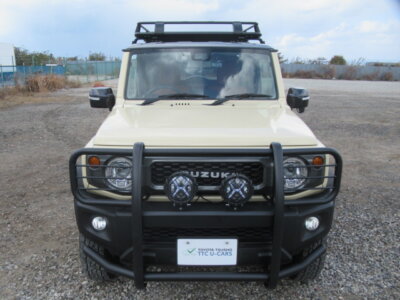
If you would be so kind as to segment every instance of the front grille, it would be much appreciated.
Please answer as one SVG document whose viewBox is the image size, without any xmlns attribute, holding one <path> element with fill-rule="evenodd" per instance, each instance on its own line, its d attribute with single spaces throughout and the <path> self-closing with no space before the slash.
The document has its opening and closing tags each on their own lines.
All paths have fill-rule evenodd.
<svg viewBox="0 0 400 300">
<path fill-rule="evenodd" d="M 220 186 L 222 179 L 220 178 L 201 178 L 201 172 L 208 172 L 208 174 L 218 175 L 222 173 L 237 173 L 245 175 L 250 178 L 254 185 L 258 185 L 263 183 L 263 165 L 259 162 L 173 162 L 165 161 L 163 162 L 154 162 L 151 166 L 151 180 L 154 185 L 164 185 L 168 176 L 179 171 L 194 172 L 199 175 L 195 177 L 199 186 Z"/>
<path fill-rule="evenodd" d="M 192 237 L 206 238 L 231 237 L 237 237 L 240 242 L 255 242 L 270 243 L 272 240 L 272 233 L 270 229 L 265 227 L 233 228 L 170 228 L 160 227 L 158 228 L 144 228 L 144 234 L 143 238 L 145 242 L 174 242 L 175 244 L 177 238 Z"/>
</svg>

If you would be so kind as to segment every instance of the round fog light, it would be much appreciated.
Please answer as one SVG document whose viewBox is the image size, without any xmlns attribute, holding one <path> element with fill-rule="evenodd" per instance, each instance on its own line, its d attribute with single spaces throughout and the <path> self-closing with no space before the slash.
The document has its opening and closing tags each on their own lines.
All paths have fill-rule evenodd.
<svg viewBox="0 0 400 300">
<path fill-rule="evenodd" d="M 189 202 L 191 202 L 196 194 L 197 188 L 196 180 L 185 172 L 181 171 L 182 172 L 176 172 L 167 178 L 164 188 L 165 192 L 169 199 L 174 205 L 178 205 L 181 209 L 185 205 L 189 205 Z"/>
<path fill-rule="evenodd" d="M 220 192 L 225 201 L 231 206 L 235 208 L 243 205 L 250 199 L 253 194 L 253 187 L 252 183 L 250 179 L 244 175 L 239 174 L 235 174 L 226 178 L 222 183 L 220 188 Z"/>
<path fill-rule="evenodd" d="M 305 221 L 305 226 L 307 230 L 312 231 L 316 230 L 319 226 L 319 219 L 316 217 L 313 216 L 308 218 Z"/>
<path fill-rule="evenodd" d="M 106 218 L 97 216 L 98 217 L 93 218 L 92 221 L 92 225 L 95 230 L 100 231 L 105 229 L 107 225 L 107 220 Z"/>
</svg>

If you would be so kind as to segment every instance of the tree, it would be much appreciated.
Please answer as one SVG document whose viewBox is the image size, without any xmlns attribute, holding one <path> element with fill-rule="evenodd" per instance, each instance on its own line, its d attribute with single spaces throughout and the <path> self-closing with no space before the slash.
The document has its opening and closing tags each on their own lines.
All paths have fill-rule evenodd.
<svg viewBox="0 0 400 300">
<path fill-rule="evenodd" d="M 89 61 L 105 61 L 106 56 L 103 53 L 99 52 L 93 52 L 95 53 L 91 53 L 88 58 Z"/>
<path fill-rule="evenodd" d="M 296 58 L 292 59 L 291 63 L 294 64 L 306 64 L 307 62 L 307 61 L 299 57 L 294 57 Z"/>
<path fill-rule="evenodd" d="M 343 56 L 337 55 L 336 55 L 332 57 L 329 63 L 335 65 L 346 65 L 347 63 Z"/>
<path fill-rule="evenodd" d="M 323 64 L 327 64 L 327 59 L 323 57 L 319 57 L 315 59 L 310 59 L 308 63 L 311 64 L 316 64 L 320 65 Z"/>
<path fill-rule="evenodd" d="M 282 64 L 287 63 L 288 59 L 285 59 L 281 52 L 278 52 L 278 57 L 280 64 Z"/>
<path fill-rule="evenodd" d="M 53 63 L 56 61 L 54 55 L 48 52 L 49 51 L 39 52 L 30 52 L 27 50 L 19 47 L 15 47 L 14 50 L 15 51 L 16 65 L 20 66 L 21 65 L 29 66 L 36 65 L 43 65 L 49 63 Z"/>
</svg>

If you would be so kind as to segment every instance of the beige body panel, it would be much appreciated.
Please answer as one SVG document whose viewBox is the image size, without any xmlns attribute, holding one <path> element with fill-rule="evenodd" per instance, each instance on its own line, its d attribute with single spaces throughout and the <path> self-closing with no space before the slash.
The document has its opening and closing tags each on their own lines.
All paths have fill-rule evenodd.
<svg viewBox="0 0 400 300">
<path fill-rule="evenodd" d="M 277 52 L 272 53 L 279 99 L 275 100 L 231 100 L 217 106 L 209 106 L 215 100 L 161 100 L 149 105 L 141 106 L 142 100 L 124 100 L 124 93 L 129 63 L 129 53 L 125 52 L 122 61 L 115 106 L 103 123 L 96 134 L 85 147 L 110 148 L 131 148 L 135 142 L 143 142 L 147 148 L 267 148 L 273 142 L 281 143 L 284 148 L 304 148 L 323 147 L 322 143 L 318 140 L 304 122 L 287 106 L 282 77 Z M 91 191 L 96 194 L 122 200 L 127 200 L 131 197 L 104 191 Z M 311 190 L 292 195 L 286 195 L 285 199 L 290 200 L 314 194 L 320 191 Z M 150 197 L 148 201 L 169 201 L 165 196 Z M 222 201 L 221 197 L 214 196 L 209 199 L 215 201 Z M 253 201 L 264 201 L 263 197 L 254 197 Z M 91 187 L 85 179 L 84 185 L 89 188 Z"/>
<path fill-rule="evenodd" d="M 232 101 L 220 106 L 208 106 L 205 101 L 192 100 L 189 105 L 175 105 L 180 102 L 162 100 L 152 105 L 142 106 L 136 104 L 130 104 L 122 108 L 115 108 L 98 130 L 94 140 L 95 146 L 131 146 L 136 142 L 144 142 L 147 147 L 262 147 L 269 146 L 271 142 L 278 142 L 287 147 L 317 146 L 318 141 L 308 127 L 292 112 L 283 107 L 276 101 L 264 101 L 265 103 L 254 103 L 262 101 Z"/>
</svg>

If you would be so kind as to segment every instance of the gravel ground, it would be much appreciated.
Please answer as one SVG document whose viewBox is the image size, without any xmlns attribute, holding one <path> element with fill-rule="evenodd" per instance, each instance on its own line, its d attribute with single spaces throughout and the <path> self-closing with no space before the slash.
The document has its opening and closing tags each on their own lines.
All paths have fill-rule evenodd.
<svg viewBox="0 0 400 300">
<path fill-rule="evenodd" d="M 338 149 L 344 160 L 344 170 L 342 188 L 338 198 L 334 225 L 331 232 L 326 266 L 319 279 L 307 285 L 303 285 L 284 279 L 276 290 L 266 290 L 261 283 L 199 282 L 178 283 L 172 282 L 150 282 L 145 292 L 134 289 L 132 281 L 121 278 L 107 284 L 99 285 L 89 280 L 81 273 L 78 254 L 78 234 L 74 217 L 72 197 L 69 188 L 68 169 L 67 164 L 70 153 L 86 143 L 107 114 L 105 110 L 90 109 L 86 97 L 88 89 L 84 88 L 54 93 L 54 102 L 32 105 L 26 104 L 0 110 L 0 188 L 2 195 L 0 202 L 1 251 L 0 256 L 0 299 L 57 299 L 61 298 L 102 299 L 222 299 L 262 298 L 267 299 L 400 299 L 399 227 L 400 155 L 400 82 L 379 82 L 308 80 L 286 80 L 286 86 L 302 86 L 310 89 L 311 99 L 310 107 L 301 116 L 323 142 L 327 145 Z"/>
</svg>

